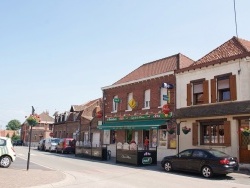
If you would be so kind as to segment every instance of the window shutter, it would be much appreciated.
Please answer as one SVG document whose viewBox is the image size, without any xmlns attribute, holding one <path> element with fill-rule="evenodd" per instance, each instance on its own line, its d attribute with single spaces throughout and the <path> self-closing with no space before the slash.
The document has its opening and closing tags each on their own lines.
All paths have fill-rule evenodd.
<svg viewBox="0 0 250 188">
<path fill-rule="evenodd" d="M 191 106 L 191 101 L 192 89 L 191 91 L 192 87 L 191 84 L 187 84 L 187 106 Z"/>
<path fill-rule="evenodd" d="M 210 103 L 209 102 L 208 87 L 208 80 L 205 80 L 203 83 L 203 98 L 204 104 Z"/>
<path fill-rule="evenodd" d="M 232 101 L 237 100 L 237 96 L 236 83 L 236 75 L 231 75 L 229 79 L 230 87 L 230 93 L 231 99 Z"/>
<path fill-rule="evenodd" d="M 211 79 L 211 103 L 215 103 L 216 101 L 216 79 Z"/>
<path fill-rule="evenodd" d="M 231 128 L 230 121 L 224 121 L 224 142 L 226 146 L 231 146 Z"/>
<path fill-rule="evenodd" d="M 192 137 L 192 142 L 193 146 L 197 146 L 198 144 L 198 123 L 193 123 L 192 126 L 192 135 L 193 139 Z"/>
</svg>

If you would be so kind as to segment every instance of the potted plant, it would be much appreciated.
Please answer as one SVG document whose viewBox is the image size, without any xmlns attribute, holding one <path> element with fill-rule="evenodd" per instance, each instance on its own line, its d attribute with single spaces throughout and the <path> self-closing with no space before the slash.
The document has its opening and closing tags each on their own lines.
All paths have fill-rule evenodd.
<svg viewBox="0 0 250 188">
<path fill-rule="evenodd" d="M 30 126 L 34 126 L 38 124 L 40 121 L 40 117 L 36 114 L 32 115 L 30 115 L 26 120 Z"/>
<path fill-rule="evenodd" d="M 175 133 L 176 127 L 174 126 L 168 126 L 168 128 L 166 129 L 169 134 L 171 134 Z"/>
<path fill-rule="evenodd" d="M 182 127 L 182 130 L 184 134 L 188 134 L 191 130 L 191 128 L 186 127 L 188 126 L 183 126 L 185 127 Z"/>
<path fill-rule="evenodd" d="M 243 135 L 248 136 L 250 135 L 250 131 L 249 127 L 243 127 L 245 128 L 240 128 L 241 131 Z"/>
</svg>

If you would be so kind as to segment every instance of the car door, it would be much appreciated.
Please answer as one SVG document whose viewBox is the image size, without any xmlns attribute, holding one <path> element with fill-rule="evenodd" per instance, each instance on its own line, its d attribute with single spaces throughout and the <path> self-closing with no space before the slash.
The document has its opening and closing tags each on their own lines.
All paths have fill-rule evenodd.
<svg viewBox="0 0 250 188">
<path fill-rule="evenodd" d="M 204 164 L 207 157 L 207 155 L 205 151 L 201 150 L 194 150 L 192 154 L 192 156 L 189 160 L 188 165 L 188 171 L 190 171 L 199 172 L 202 165 Z"/>
<path fill-rule="evenodd" d="M 175 169 L 183 170 L 187 170 L 188 168 L 188 162 L 190 159 L 192 155 L 192 151 L 190 148 L 189 150 L 185 150 L 179 153 L 175 159 L 174 166 Z"/>
</svg>

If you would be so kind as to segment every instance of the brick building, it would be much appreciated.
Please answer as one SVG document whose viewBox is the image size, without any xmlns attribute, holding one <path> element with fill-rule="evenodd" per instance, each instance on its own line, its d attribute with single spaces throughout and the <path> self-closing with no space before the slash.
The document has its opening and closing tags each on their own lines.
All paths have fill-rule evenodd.
<svg viewBox="0 0 250 188">
<path fill-rule="evenodd" d="M 43 138 L 48 138 L 50 137 L 50 133 L 53 132 L 53 128 L 54 118 L 50 116 L 48 112 L 44 112 L 40 114 L 39 115 L 40 119 L 40 123 L 33 127 L 32 126 L 31 142 L 31 146 L 37 146 L 39 141 Z M 21 138 L 26 146 L 27 146 L 30 140 L 30 133 L 31 125 L 30 127 L 26 121 L 21 125 Z"/>
<path fill-rule="evenodd" d="M 62 113 L 55 112 L 54 117 L 55 115 L 54 129 L 53 134 L 54 132 L 54 137 L 61 138 L 67 138 L 65 137 L 77 139 L 76 140 L 77 144 L 88 145 L 99 145 L 101 141 L 100 132 L 101 132 L 97 127 L 98 121 L 101 121 L 101 117 L 97 117 L 96 115 L 98 111 L 101 111 L 102 101 L 100 98 L 88 102 L 84 104 L 80 105 L 73 105 L 70 107 L 70 111 Z"/>
<path fill-rule="evenodd" d="M 102 87 L 103 93 L 104 106 L 103 108 L 104 118 L 103 125 L 99 126 L 99 129 L 104 130 L 103 137 L 104 144 L 108 144 L 113 156 L 115 156 L 116 150 L 116 143 L 130 143 L 131 141 L 135 141 L 142 148 L 145 137 L 149 138 L 150 147 L 154 147 L 158 146 L 158 158 L 160 158 L 166 154 L 166 151 L 174 153 L 176 147 L 175 132 L 173 135 L 167 134 L 166 129 L 168 123 L 175 111 L 175 88 L 169 89 L 162 87 L 163 82 L 175 86 L 176 81 L 174 73 L 175 70 L 186 67 L 192 64 L 194 62 L 187 57 L 181 54 L 177 54 L 172 56 L 144 64 L 110 86 Z M 166 114 L 163 111 L 163 107 L 167 105 L 171 112 Z"/>
</svg>

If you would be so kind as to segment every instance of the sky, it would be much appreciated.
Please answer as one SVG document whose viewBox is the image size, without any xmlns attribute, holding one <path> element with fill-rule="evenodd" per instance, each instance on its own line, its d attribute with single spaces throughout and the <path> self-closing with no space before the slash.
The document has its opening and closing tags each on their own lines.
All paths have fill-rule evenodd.
<svg viewBox="0 0 250 188">
<path fill-rule="evenodd" d="M 245 39 L 250 41 L 250 26 L 249 22 L 250 14 L 250 0 L 235 0 L 236 14 L 236 25 L 235 23 L 234 0 L 159 0 L 155 1 L 149 0 L 25 0 L 0 0 L 0 129 L 4 129 L 10 120 L 16 119 L 23 123 L 26 116 L 30 116 L 33 105 L 37 114 L 47 111 L 52 118 L 55 111 L 63 112 L 70 110 L 71 105 L 80 105 L 92 100 L 102 97 L 102 87 L 111 85 L 143 64 L 180 53 L 194 60 L 199 59 L 234 36 Z"/>
</svg>

